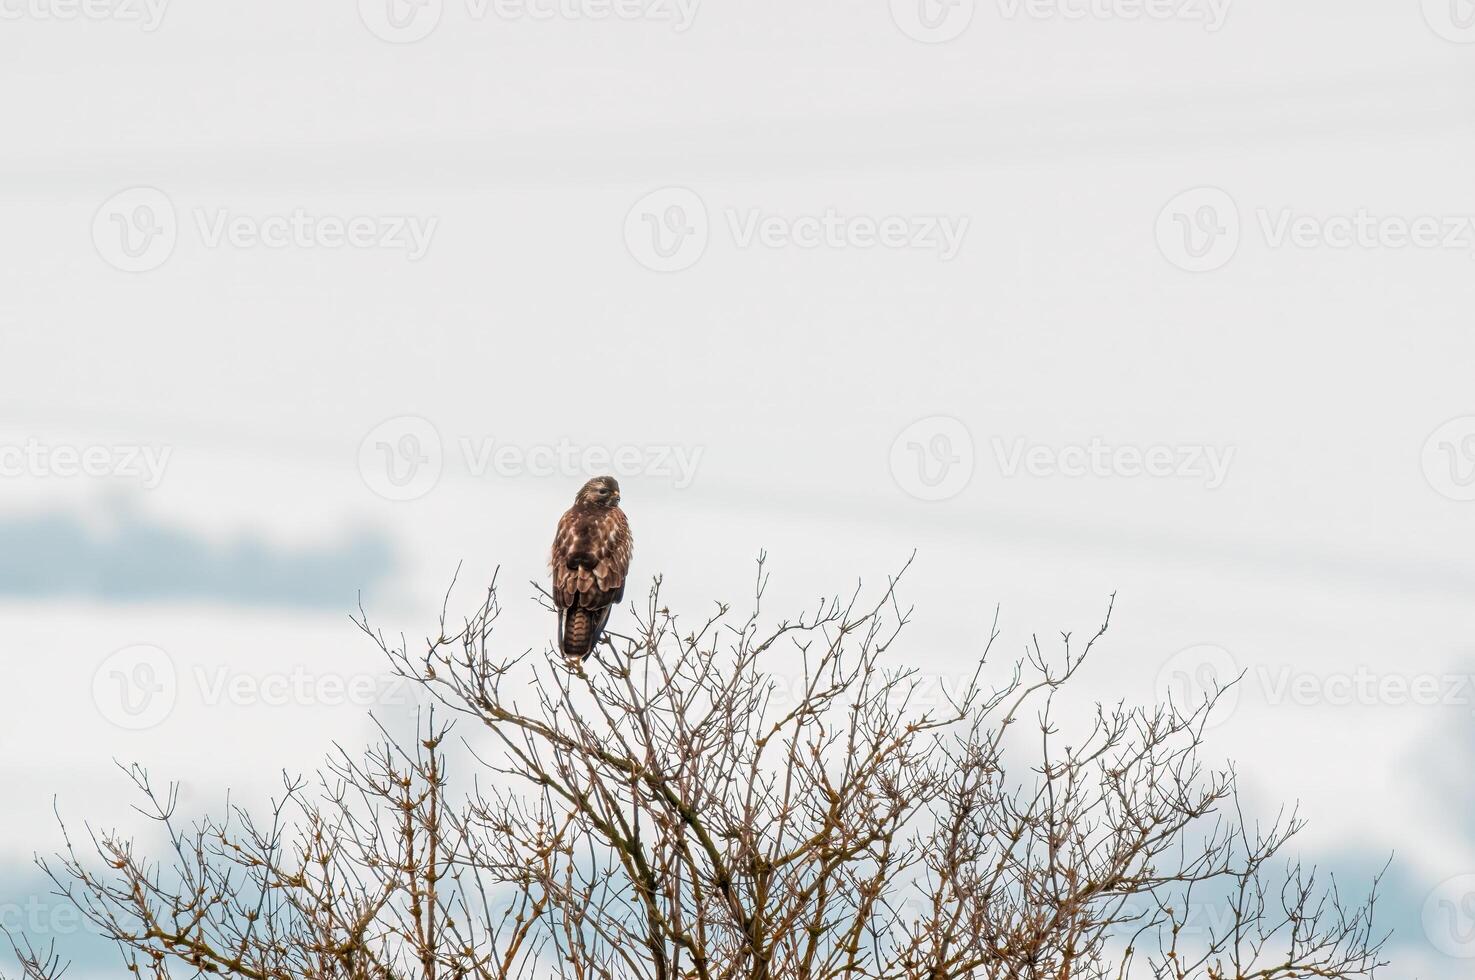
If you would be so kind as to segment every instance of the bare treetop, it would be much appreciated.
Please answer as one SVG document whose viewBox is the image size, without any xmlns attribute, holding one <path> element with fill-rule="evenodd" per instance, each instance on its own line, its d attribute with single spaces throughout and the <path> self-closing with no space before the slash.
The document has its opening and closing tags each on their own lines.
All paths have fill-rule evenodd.
<svg viewBox="0 0 1475 980">
<path fill-rule="evenodd" d="M 677 620 L 654 583 L 630 637 L 616 637 L 583 665 L 552 651 L 508 653 L 494 633 L 500 609 L 495 582 L 471 615 L 413 647 L 357 621 L 398 671 L 428 695 L 419 736 L 332 758 L 315 781 L 289 780 L 273 811 L 257 817 L 238 809 L 185 826 L 174 817 L 175 800 L 136 769 L 131 774 L 173 845 L 162 864 L 138 855 L 131 843 L 97 833 L 46 868 L 56 883 L 125 954 L 132 969 L 157 977 L 217 974 L 253 978 L 529 978 L 1018 980 L 1281 980 L 1372 977 L 1382 944 L 1371 923 L 1377 885 L 1348 903 L 1316 873 L 1281 857 L 1302 822 L 1290 812 L 1261 827 L 1240 813 L 1233 772 L 1200 762 L 1204 722 L 1220 692 L 1199 706 L 1097 706 L 1061 745 L 1055 701 L 1108 631 L 1112 604 L 1089 639 L 1047 650 L 1032 638 L 1018 656 L 997 664 L 998 621 L 956 685 L 934 685 L 891 653 L 909 618 L 894 579 L 868 598 L 830 599 L 797 618 L 768 623 L 762 610 L 766 576 L 761 558 L 750 612 L 737 616 L 725 604 L 700 621 Z M 446 740 L 458 724 L 485 732 L 453 780 Z M 29 979 L 56 977 L 56 959 L 29 947 L 19 950 Z"/>
</svg>

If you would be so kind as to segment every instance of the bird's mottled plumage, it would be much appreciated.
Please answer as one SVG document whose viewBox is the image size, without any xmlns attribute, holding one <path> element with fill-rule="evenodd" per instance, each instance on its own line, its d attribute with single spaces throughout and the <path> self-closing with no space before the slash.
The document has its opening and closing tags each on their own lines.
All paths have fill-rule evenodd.
<svg viewBox="0 0 1475 980">
<path fill-rule="evenodd" d="M 553 598 L 559 614 L 558 648 L 566 657 L 583 659 L 591 655 L 605 628 L 612 606 L 621 602 L 634 544 L 626 517 L 619 506 L 620 494 L 617 480 L 608 476 L 591 479 L 581 488 L 572 507 L 560 518 L 551 555 Z"/>
</svg>

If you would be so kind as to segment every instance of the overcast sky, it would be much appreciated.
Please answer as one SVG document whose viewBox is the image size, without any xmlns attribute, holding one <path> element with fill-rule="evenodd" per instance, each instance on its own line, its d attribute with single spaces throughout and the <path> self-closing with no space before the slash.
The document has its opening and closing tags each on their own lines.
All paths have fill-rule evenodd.
<svg viewBox="0 0 1475 980">
<path fill-rule="evenodd" d="M 249 798 L 370 732 L 369 710 L 401 720 L 412 712 L 347 618 L 360 597 L 385 629 L 425 633 L 459 563 L 466 599 L 500 567 L 509 647 L 543 649 L 553 624 L 530 599 L 557 517 L 589 471 L 617 471 L 636 538 L 635 579 L 663 575 L 673 608 L 746 597 L 759 550 L 769 553 L 775 612 L 885 578 L 917 552 L 904 592 L 918 610 L 898 657 L 945 678 L 978 653 L 997 605 L 1006 648 L 1095 626 L 1115 591 L 1115 625 L 1074 699 L 1150 701 L 1243 670 L 1247 678 L 1212 732 L 1211 754 L 1237 760 L 1249 800 L 1266 814 L 1297 800 L 1309 821 L 1300 854 L 1359 883 L 1396 852 L 1384 911 L 1398 978 L 1467 979 L 1475 961 L 1475 548 L 1475 181 L 1475 13 L 1466 0 L 865 0 L 385 0 L 211 4 L 148 0 L 0 0 L 0 659 L 0 923 L 78 953 L 82 980 L 115 970 L 28 867 L 61 843 L 54 815 L 126 827 L 135 821 L 115 758 L 181 781 L 190 813 L 217 809 L 228 786 Z"/>
</svg>

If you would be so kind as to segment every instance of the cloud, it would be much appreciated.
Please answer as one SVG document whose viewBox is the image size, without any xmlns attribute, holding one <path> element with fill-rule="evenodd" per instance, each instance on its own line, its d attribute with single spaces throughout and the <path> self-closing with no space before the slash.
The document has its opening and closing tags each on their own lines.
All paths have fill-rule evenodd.
<svg viewBox="0 0 1475 980">
<path fill-rule="evenodd" d="M 1405 763 L 1416 775 L 1430 803 L 1430 818 L 1443 827 L 1461 834 L 1467 841 L 1475 841 L 1475 787 L 1469 778 L 1471 767 L 1475 765 L 1475 716 L 1471 715 L 1470 699 L 1475 698 L 1475 663 L 1463 660 L 1448 672 L 1448 676 L 1462 679 L 1457 699 L 1450 705 L 1451 710 L 1422 740 L 1408 747 Z"/>
<path fill-rule="evenodd" d="M 0 519 L 0 595 L 31 599 L 78 598 L 122 602 L 215 601 L 244 606 L 341 609 L 351 606 L 360 592 L 372 593 L 396 567 L 396 557 L 389 539 L 377 531 L 353 530 L 327 545 L 287 547 L 270 544 L 259 535 L 241 534 L 226 542 L 213 541 L 191 531 L 153 521 L 126 507 L 112 510 L 102 522 L 80 513 L 57 512 Z"/>
<path fill-rule="evenodd" d="M 53 950 L 60 960 L 77 970 L 92 970 L 110 966 L 115 970 L 119 963 L 116 947 L 101 936 L 75 905 L 57 893 L 57 885 L 33 866 L 0 866 L 0 928 L 23 947 L 27 944 L 42 954 Z M 9 945 L 0 938 L 0 977 L 16 977 L 20 972 Z M 66 975 L 75 976 L 73 968 Z"/>
</svg>

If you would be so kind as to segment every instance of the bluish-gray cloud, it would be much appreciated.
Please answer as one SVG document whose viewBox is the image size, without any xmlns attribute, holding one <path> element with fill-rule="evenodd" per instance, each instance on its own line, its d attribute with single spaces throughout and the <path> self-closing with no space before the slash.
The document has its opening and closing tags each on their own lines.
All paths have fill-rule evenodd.
<svg viewBox="0 0 1475 980">
<path fill-rule="evenodd" d="M 371 593 L 389 576 L 396 564 L 394 549 L 385 534 L 370 530 L 348 531 L 329 544 L 296 547 L 275 545 L 245 531 L 227 542 L 212 541 L 192 531 L 156 521 L 125 508 L 114 512 L 101 522 L 86 521 L 81 514 L 58 511 L 0 518 L 0 595 L 27 598 L 81 598 L 123 602 L 216 601 L 248 606 L 344 609 L 352 607 L 359 592 Z"/>
</svg>

